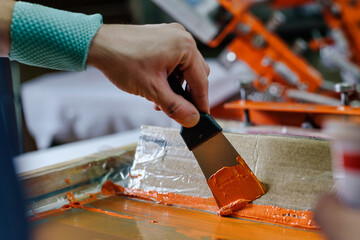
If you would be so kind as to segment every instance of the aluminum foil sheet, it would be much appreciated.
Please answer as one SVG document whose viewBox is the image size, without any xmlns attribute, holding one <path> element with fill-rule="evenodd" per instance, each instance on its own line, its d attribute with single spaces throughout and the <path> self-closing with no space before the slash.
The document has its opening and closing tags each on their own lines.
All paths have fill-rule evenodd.
<svg viewBox="0 0 360 240">
<path fill-rule="evenodd" d="M 329 142 L 326 140 L 298 137 L 245 134 L 237 134 L 225 133 L 225 135 L 241 155 L 258 178 L 267 187 L 267 193 L 260 198 L 254 201 L 254 204 L 263 205 L 271 205 L 298 210 L 310 210 L 320 193 L 331 190 L 333 185 L 331 166 L 331 155 Z M 128 186 L 146 191 L 153 190 L 160 192 L 171 192 L 190 196 L 211 197 L 212 195 L 200 168 L 192 153 L 188 150 L 179 133 L 179 129 L 173 129 L 147 126 L 143 125 L 137 147 L 134 161 L 130 171 L 130 181 Z"/>
<path fill-rule="evenodd" d="M 131 171 L 131 178 L 129 186 L 147 191 L 151 190 L 155 190 L 159 192 L 170 192 L 193 196 L 206 197 L 211 197 L 212 195 L 205 178 L 198 164 L 191 151 L 188 150 L 180 135 L 178 130 L 166 128 L 143 126 L 141 132 L 136 150 L 135 157 Z"/>
</svg>

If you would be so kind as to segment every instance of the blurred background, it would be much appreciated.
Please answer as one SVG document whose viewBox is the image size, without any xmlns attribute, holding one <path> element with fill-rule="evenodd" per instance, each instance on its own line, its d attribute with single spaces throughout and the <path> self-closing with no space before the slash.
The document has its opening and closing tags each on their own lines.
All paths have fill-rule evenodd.
<svg viewBox="0 0 360 240">
<path fill-rule="evenodd" d="M 210 67 L 210 102 L 213 114 L 216 118 L 230 121 L 237 126 L 293 126 L 316 130 L 321 128 L 323 115 L 359 115 L 358 79 L 360 75 L 359 64 L 356 54 L 358 50 L 359 22 L 355 13 L 359 12 L 358 1 L 290 1 L 182 0 L 175 1 L 147 0 L 87 0 L 61 1 L 31 1 L 50 7 L 89 14 L 102 13 L 105 23 L 136 24 L 147 24 L 181 22 L 195 37 L 200 51 L 206 59 Z M 139 128 L 142 124 L 175 127 L 179 126 L 162 114 L 153 110 L 152 104 L 141 98 L 127 94 L 117 89 L 96 69 L 89 67 L 85 72 L 77 73 L 59 72 L 12 62 L 12 74 L 14 85 L 22 87 L 16 93 L 18 114 L 23 118 L 21 129 L 25 152 Z"/>
</svg>

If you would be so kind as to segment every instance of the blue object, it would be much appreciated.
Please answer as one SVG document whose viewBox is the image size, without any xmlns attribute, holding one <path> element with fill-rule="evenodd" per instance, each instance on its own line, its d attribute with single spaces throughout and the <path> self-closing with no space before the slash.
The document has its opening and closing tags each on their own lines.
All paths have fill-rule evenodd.
<svg viewBox="0 0 360 240">
<path fill-rule="evenodd" d="M 102 24 L 102 17 L 100 14 L 88 15 L 59 10 L 35 4 L 23 2 L 17 2 L 14 7 L 11 28 L 11 50 L 9 56 L 11 60 L 15 60 L 25 64 L 53 69 L 71 71 L 83 71 L 86 67 L 86 61 L 90 45 L 93 38 Z"/>
<path fill-rule="evenodd" d="M 17 177 L 15 173 L 12 158 L 20 153 L 20 145 L 15 112 L 14 97 L 11 80 L 10 63 L 7 58 L 0 58 L 0 157 L 0 206 L 1 210 L 0 223 L 0 233 L 1 239 L 12 240 L 24 240 L 29 239 L 28 228 L 27 222 L 25 216 L 25 207 L 23 195 Z"/>
</svg>

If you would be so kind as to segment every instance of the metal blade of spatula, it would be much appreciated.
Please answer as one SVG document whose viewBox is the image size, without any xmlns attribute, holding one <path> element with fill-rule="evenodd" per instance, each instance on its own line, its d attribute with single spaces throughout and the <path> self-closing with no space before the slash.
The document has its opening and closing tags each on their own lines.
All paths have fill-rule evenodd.
<svg viewBox="0 0 360 240">
<path fill-rule="evenodd" d="M 182 127 L 180 133 L 187 146 L 193 153 L 201 168 L 206 178 L 208 179 L 216 172 L 224 167 L 231 167 L 239 164 L 236 160 L 239 154 L 223 134 L 222 129 L 214 119 L 208 114 L 200 113 L 200 121 L 196 126 L 189 128 Z M 184 90 L 181 86 L 179 81 L 173 72 L 168 78 L 168 81 L 170 86 L 174 92 L 182 96 L 189 101 L 191 101 Z"/>
<path fill-rule="evenodd" d="M 200 166 L 207 180 L 215 173 L 220 169 L 224 167 L 230 167 L 235 166 L 239 164 L 236 159 L 239 155 L 238 153 L 228 140 L 223 134 L 224 133 L 220 132 L 218 134 L 196 147 L 192 151 Z"/>
</svg>

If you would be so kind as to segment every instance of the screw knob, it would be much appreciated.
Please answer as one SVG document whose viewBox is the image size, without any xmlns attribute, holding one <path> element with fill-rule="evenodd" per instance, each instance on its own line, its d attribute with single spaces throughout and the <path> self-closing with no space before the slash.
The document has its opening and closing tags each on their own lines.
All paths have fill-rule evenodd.
<svg viewBox="0 0 360 240">
<path fill-rule="evenodd" d="M 266 26 L 267 30 L 271 32 L 275 32 L 278 27 L 286 21 L 286 17 L 285 16 L 282 12 L 278 11 L 274 11 L 276 12 L 273 12 L 270 18 L 266 24 Z"/>
<path fill-rule="evenodd" d="M 349 104 L 349 96 L 354 90 L 354 88 L 351 84 L 347 83 L 342 82 L 344 83 L 339 83 L 335 84 L 334 88 L 335 92 L 337 92 L 341 94 L 341 104 L 344 106 L 348 106 Z"/>
</svg>

